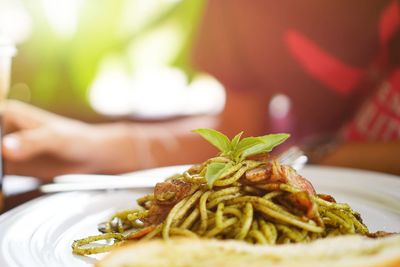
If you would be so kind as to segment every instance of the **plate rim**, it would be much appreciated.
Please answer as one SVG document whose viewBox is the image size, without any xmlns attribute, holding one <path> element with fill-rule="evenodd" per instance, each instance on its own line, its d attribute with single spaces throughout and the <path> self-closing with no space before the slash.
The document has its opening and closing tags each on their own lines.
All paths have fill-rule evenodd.
<svg viewBox="0 0 400 267">
<path fill-rule="evenodd" d="M 354 168 L 341 167 L 321 165 L 311 164 L 307 164 L 300 172 L 303 170 L 310 171 L 314 170 L 318 170 L 333 172 L 333 171 L 348 172 L 363 174 L 367 174 L 367 176 L 376 175 L 383 176 L 378 179 L 386 179 L 391 181 L 400 185 L 400 176 L 392 174 L 362 169 Z M 29 207 L 41 201 L 45 201 L 54 197 L 58 197 L 62 195 L 75 194 L 79 194 L 98 193 L 103 191 L 81 191 L 79 192 L 75 191 L 73 192 L 68 192 L 54 193 L 37 197 L 7 211 L 0 215 L 0 224 L 8 218 L 15 215 Z M 159 167 L 144 169 L 132 172 L 122 174 L 114 175 L 117 176 L 138 176 L 144 174 L 148 172 L 159 171 L 178 168 L 184 168 L 193 164 L 184 164 L 182 165 L 176 165 Z M 137 189 L 122 189 L 122 191 L 131 191 Z M 366 179 L 365 176 L 361 176 L 360 179 Z M 1 227 L 0 230 L 1 233 Z"/>
</svg>

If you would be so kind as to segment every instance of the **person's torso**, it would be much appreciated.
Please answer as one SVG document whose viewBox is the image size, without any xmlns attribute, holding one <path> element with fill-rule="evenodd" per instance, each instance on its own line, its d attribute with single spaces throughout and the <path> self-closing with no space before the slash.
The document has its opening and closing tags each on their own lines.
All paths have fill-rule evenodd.
<svg viewBox="0 0 400 267">
<path fill-rule="evenodd" d="M 386 71 L 387 59 L 387 45 L 397 24 L 393 20 L 398 5 L 397 1 L 376 0 L 372 1 L 354 0 L 325 1 L 313 0 L 304 1 L 226 0 L 215 0 L 208 3 L 194 50 L 194 63 L 201 69 L 214 75 L 230 90 L 253 90 L 266 100 L 266 115 L 269 101 L 273 95 L 282 94 L 288 97 L 291 103 L 290 118 L 290 130 L 300 137 L 313 133 L 322 133 L 336 131 L 350 118 L 362 100 L 371 94 Z M 274 127 L 274 118 L 266 118 L 266 130 L 281 130 Z"/>
</svg>

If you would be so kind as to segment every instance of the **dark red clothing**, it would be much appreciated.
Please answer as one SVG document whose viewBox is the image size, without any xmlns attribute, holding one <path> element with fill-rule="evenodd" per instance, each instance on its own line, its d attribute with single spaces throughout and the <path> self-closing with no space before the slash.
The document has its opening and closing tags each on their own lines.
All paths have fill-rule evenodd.
<svg viewBox="0 0 400 267">
<path fill-rule="evenodd" d="M 367 100 L 357 113 L 353 120 L 343 129 L 343 133 L 346 138 L 352 140 L 396 140 L 400 139 L 400 68 L 393 71 L 389 78 L 382 83 L 375 94 Z"/>
<path fill-rule="evenodd" d="M 291 100 L 292 106 L 287 119 L 290 126 L 265 115 L 265 131 L 281 131 L 291 130 L 296 140 L 309 135 L 337 132 L 349 121 L 365 101 L 375 93 L 392 70 L 399 66 L 400 46 L 393 45 L 400 34 L 400 2 L 396 0 L 344 0 L 330 1 L 310 0 L 306 1 L 232 0 L 210 0 L 207 5 L 194 52 L 194 61 L 195 65 L 217 77 L 229 90 L 253 90 L 265 100 L 265 114 L 268 114 L 268 104 L 272 96 L 279 93 L 287 95 Z M 400 122 L 397 122 L 398 135 L 394 138 L 400 138 Z M 364 133 L 358 133 L 358 139 L 363 138 Z M 347 134 L 349 138 L 355 135 Z"/>
</svg>

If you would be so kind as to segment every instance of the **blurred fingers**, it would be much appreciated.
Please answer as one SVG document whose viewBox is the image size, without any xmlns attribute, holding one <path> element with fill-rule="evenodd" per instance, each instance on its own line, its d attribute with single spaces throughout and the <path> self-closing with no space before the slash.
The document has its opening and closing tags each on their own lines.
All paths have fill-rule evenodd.
<svg viewBox="0 0 400 267">
<path fill-rule="evenodd" d="M 58 142 L 56 138 L 52 138 L 51 134 L 48 129 L 44 128 L 37 128 L 39 129 L 25 130 L 14 133 L 6 135 L 3 140 L 3 149 L 4 157 L 11 160 L 16 161 L 20 161 L 28 159 L 43 153 L 55 151 L 54 150 L 57 146 L 56 142 Z"/>
<path fill-rule="evenodd" d="M 10 100 L 6 102 L 3 118 L 4 124 L 7 131 L 9 132 L 16 128 L 17 129 L 26 129 L 35 128 L 51 120 L 57 116 L 48 112 L 35 107 L 25 103 L 13 100 Z"/>
</svg>

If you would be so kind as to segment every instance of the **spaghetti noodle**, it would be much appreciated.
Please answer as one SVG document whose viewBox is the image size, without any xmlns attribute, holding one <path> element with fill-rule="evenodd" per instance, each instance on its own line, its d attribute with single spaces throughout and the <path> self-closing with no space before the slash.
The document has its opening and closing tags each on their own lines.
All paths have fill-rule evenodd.
<svg viewBox="0 0 400 267">
<path fill-rule="evenodd" d="M 74 253 L 82 255 L 105 252 L 130 240 L 145 240 L 155 238 L 168 239 L 175 236 L 198 238 L 235 239 L 258 244 L 278 244 L 304 242 L 335 235 L 355 234 L 368 235 L 368 229 L 363 223 L 358 213 L 354 212 L 347 204 L 336 203 L 332 197 L 325 195 L 319 195 L 311 190 L 305 180 L 289 167 L 280 164 L 273 159 L 234 161 L 228 157 L 219 156 L 192 167 L 181 175 L 176 175 L 157 185 L 154 192 L 137 200 L 139 208 L 115 213 L 100 229 L 105 234 L 74 241 L 72 247 Z M 209 164 L 222 162 L 230 167 L 225 170 L 210 188 L 205 177 Z M 100 239 L 113 240 L 112 244 L 89 247 L 87 245 Z"/>
</svg>

